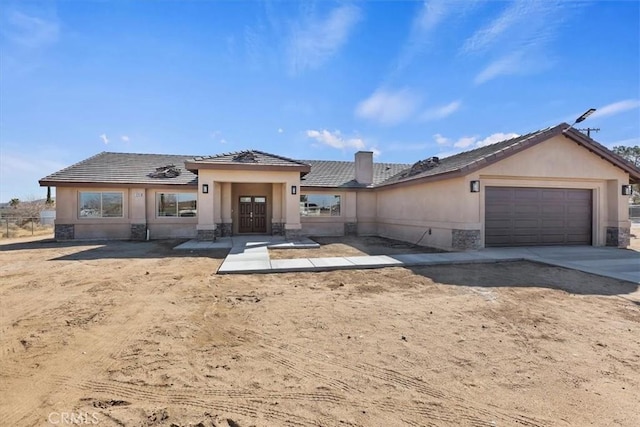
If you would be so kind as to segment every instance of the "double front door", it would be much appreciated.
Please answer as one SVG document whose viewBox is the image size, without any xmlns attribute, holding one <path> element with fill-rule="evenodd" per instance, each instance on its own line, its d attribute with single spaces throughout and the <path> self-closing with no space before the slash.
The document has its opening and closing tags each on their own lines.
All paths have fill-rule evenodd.
<svg viewBox="0 0 640 427">
<path fill-rule="evenodd" d="M 262 196 L 240 196 L 239 201 L 239 233 L 267 233 L 267 208 L 266 197 Z"/>
</svg>

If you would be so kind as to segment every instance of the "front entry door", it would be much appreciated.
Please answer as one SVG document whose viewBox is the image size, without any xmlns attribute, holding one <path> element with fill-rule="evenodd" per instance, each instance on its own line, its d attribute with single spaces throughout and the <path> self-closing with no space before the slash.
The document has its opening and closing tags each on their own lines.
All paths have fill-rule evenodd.
<svg viewBox="0 0 640 427">
<path fill-rule="evenodd" d="M 260 196 L 241 196 L 239 199 L 239 233 L 267 233 L 266 208 L 266 197 Z"/>
</svg>

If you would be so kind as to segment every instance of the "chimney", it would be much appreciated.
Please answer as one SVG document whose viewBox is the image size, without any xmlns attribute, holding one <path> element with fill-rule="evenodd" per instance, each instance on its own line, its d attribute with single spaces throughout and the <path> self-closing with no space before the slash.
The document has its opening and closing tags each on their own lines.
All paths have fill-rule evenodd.
<svg viewBox="0 0 640 427">
<path fill-rule="evenodd" d="M 373 183 L 373 152 L 369 151 L 358 151 L 355 155 L 355 179 L 359 184 L 369 185 Z"/>
</svg>

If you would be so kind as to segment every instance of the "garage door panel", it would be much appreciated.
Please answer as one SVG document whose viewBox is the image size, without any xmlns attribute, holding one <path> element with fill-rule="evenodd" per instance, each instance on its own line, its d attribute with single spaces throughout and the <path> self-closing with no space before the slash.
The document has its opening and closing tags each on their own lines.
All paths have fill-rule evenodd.
<svg viewBox="0 0 640 427">
<path fill-rule="evenodd" d="M 517 219 L 512 221 L 513 227 L 517 229 L 536 229 L 539 227 L 539 223 L 538 219 Z"/>
<path fill-rule="evenodd" d="M 485 246 L 494 246 L 591 244 L 592 210 L 592 190 L 575 189 L 500 187 L 486 187 L 485 202 Z"/>
<path fill-rule="evenodd" d="M 533 204 L 528 201 L 525 203 L 518 203 L 513 206 L 512 209 L 513 212 L 519 214 L 531 216 L 534 216 L 541 213 L 541 206 L 537 204 Z"/>
<path fill-rule="evenodd" d="M 505 192 L 511 191 L 517 198 L 522 198 L 537 199 L 540 193 L 535 188 L 513 187 L 505 187 Z"/>
<path fill-rule="evenodd" d="M 591 193 L 590 191 L 578 190 L 568 190 L 567 194 L 567 198 L 568 200 L 577 201 L 588 202 L 590 205 L 591 199 Z"/>
<path fill-rule="evenodd" d="M 540 226 L 543 230 L 546 229 L 555 228 L 564 229 L 566 224 L 564 220 L 560 219 L 545 219 L 541 221 L 540 222 Z"/>
<path fill-rule="evenodd" d="M 557 202 L 565 200 L 566 196 L 566 194 L 564 190 L 551 189 L 547 190 L 541 190 L 541 199 L 546 202 Z"/>
<path fill-rule="evenodd" d="M 561 205 L 560 206 L 556 205 L 545 204 L 540 207 L 541 213 L 545 215 L 554 215 L 552 216 L 560 215 L 564 214 L 566 210 L 566 207 Z"/>
</svg>

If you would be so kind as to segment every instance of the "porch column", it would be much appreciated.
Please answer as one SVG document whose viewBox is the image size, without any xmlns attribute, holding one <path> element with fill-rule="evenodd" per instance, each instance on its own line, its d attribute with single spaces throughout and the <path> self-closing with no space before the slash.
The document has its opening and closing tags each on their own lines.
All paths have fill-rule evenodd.
<svg viewBox="0 0 640 427">
<path fill-rule="evenodd" d="M 216 221 L 216 227 L 217 235 L 221 237 L 226 237 L 232 235 L 232 185 L 230 182 L 220 183 L 220 222 Z"/>
<path fill-rule="evenodd" d="M 198 213 L 198 223 L 196 227 L 198 240 L 215 240 L 215 230 L 216 228 L 214 218 L 214 203 L 216 191 L 216 183 L 212 181 L 199 180 L 198 197 L 198 203 L 197 207 Z M 203 185 L 208 184 L 208 192 L 203 194 Z"/>
<path fill-rule="evenodd" d="M 130 190 L 129 207 L 129 211 L 131 240 L 145 240 L 147 231 L 146 206 L 146 192 L 144 188 L 135 188 Z"/>
<path fill-rule="evenodd" d="M 285 220 L 285 236 L 288 238 L 298 238 L 301 234 L 300 210 L 299 205 L 300 180 L 286 182 L 283 186 L 283 196 Z M 291 194 L 291 187 L 295 185 L 297 188 L 297 194 Z"/>
<path fill-rule="evenodd" d="M 285 219 L 283 215 L 284 211 L 284 188 L 286 187 L 285 183 L 272 183 L 272 195 L 271 197 L 272 201 L 271 205 L 272 207 L 272 223 L 271 225 L 272 235 L 285 235 Z"/>
<path fill-rule="evenodd" d="M 630 231 L 629 210 L 628 206 L 629 196 L 625 196 L 621 194 L 621 189 L 622 185 L 628 183 L 617 180 L 607 180 L 607 189 L 607 220 L 605 234 L 606 234 L 605 241 L 606 246 L 613 246 L 621 248 L 626 248 L 630 243 Z"/>
</svg>

